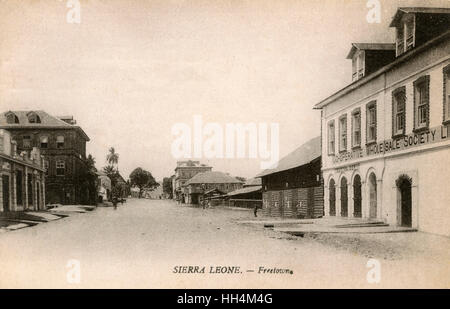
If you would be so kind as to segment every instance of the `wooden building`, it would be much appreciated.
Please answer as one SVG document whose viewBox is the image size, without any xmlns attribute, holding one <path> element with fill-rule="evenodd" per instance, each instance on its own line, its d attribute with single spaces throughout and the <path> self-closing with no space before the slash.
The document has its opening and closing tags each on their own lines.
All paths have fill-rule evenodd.
<svg viewBox="0 0 450 309">
<path fill-rule="evenodd" d="M 203 196 L 208 192 L 220 192 L 224 194 L 233 191 L 237 189 L 242 188 L 243 183 L 237 179 L 225 173 L 216 171 L 210 171 L 197 174 L 186 182 L 186 186 L 188 195 L 188 204 L 198 204 Z"/>
<path fill-rule="evenodd" d="M 276 168 L 263 171 L 257 177 L 262 178 L 263 214 L 270 216 L 294 218 L 315 218 L 323 216 L 324 208 L 323 185 L 321 174 L 321 137 L 316 137 L 303 145 L 285 157 L 280 160 Z"/>
</svg>

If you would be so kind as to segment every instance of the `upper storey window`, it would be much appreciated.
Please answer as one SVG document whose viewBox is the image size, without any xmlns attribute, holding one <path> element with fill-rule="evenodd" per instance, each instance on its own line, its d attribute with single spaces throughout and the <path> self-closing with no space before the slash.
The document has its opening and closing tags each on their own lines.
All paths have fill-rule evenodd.
<svg viewBox="0 0 450 309">
<path fill-rule="evenodd" d="M 11 112 L 6 115 L 6 119 L 8 124 L 17 124 L 19 123 L 19 119 L 18 118 L 14 113 Z"/>
<path fill-rule="evenodd" d="M 369 144 L 375 142 L 376 142 L 377 137 L 376 132 L 377 134 L 377 116 L 376 105 L 376 101 L 371 101 L 373 102 L 368 103 L 366 107 L 366 143 Z"/>
<path fill-rule="evenodd" d="M 60 135 L 61 136 L 57 136 L 56 141 L 56 145 L 58 149 L 64 148 L 65 140 L 64 136 Z"/>
<path fill-rule="evenodd" d="M 402 19 L 400 23 L 398 24 L 396 29 L 397 39 L 396 38 L 397 56 L 398 56 L 411 49 L 415 46 L 415 14 L 405 14 Z"/>
<path fill-rule="evenodd" d="M 364 77 L 365 73 L 365 55 L 363 50 L 358 51 L 352 60 L 352 81 L 354 81 Z"/>
<path fill-rule="evenodd" d="M 27 114 L 29 123 L 41 123 L 41 119 L 40 118 L 36 113 L 32 112 L 31 112 Z"/>
</svg>

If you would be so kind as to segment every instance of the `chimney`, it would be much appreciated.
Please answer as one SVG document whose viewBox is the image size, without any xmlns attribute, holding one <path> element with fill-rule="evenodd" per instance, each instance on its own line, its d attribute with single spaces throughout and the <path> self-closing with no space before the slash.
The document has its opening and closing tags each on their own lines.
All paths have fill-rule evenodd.
<svg viewBox="0 0 450 309">
<path fill-rule="evenodd" d="M 67 115 L 69 116 L 60 116 L 56 117 L 63 121 L 71 125 L 75 125 L 76 123 L 76 119 L 75 121 L 72 115 Z"/>
<path fill-rule="evenodd" d="M 14 140 L 12 140 L 11 143 L 11 155 L 12 157 L 16 157 L 17 155 L 17 142 Z"/>
</svg>

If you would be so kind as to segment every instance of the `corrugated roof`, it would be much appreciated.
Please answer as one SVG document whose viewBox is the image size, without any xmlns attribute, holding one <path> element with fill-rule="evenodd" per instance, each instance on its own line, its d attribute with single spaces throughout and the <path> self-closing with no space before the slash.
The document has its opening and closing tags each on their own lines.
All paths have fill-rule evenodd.
<svg viewBox="0 0 450 309">
<path fill-rule="evenodd" d="M 0 128 L 10 129 L 13 128 L 43 128 L 68 129 L 73 128 L 79 130 L 85 137 L 88 142 L 89 138 L 83 130 L 78 126 L 69 124 L 62 120 L 47 113 L 47 112 L 40 110 L 35 111 L 10 111 L 4 112 L 0 114 Z M 10 112 L 17 116 L 19 123 L 15 123 L 11 124 L 7 123 L 7 116 Z M 27 116 L 31 113 L 35 113 L 40 119 L 40 123 L 30 123 Z"/>
<path fill-rule="evenodd" d="M 244 188 L 238 189 L 228 193 L 227 195 L 229 196 L 233 196 L 243 194 L 254 192 L 256 192 L 260 190 L 262 190 L 262 186 L 249 186 Z"/>
<path fill-rule="evenodd" d="M 185 185 L 193 184 L 210 183 L 242 183 L 242 182 L 235 178 L 222 172 L 214 171 L 209 171 L 205 172 L 199 173 L 187 181 Z"/>
<path fill-rule="evenodd" d="M 435 14 L 450 14 L 450 8 L 427 7 L 426 7 L 399 7 L 397 11 L 393 18 L 391 24 L 390 22 L 390 27 L 396 27 L 397 24 L 404 14 L 410 13 L 414 13 Z"/>
<path fill-rule="evenodd" d="M 307 164 L 313 161 L 321 156 L 321 137 L 319 136 L 312 139 L 281 159 L 280 159 L 277 167 L 273 169 L 268 169 L 260 173 L 255 177 L 260 177 L 279 172 L 287 170 Z"/>
<path fill-rule="evenodd" d="M 354 54 L 357 50 L 395 50 L 395 47 L 396 49 L 395 43 L 352 43 L 352 46 L 347 57 L 347 59 L 352 59 Z"/>
</svg>

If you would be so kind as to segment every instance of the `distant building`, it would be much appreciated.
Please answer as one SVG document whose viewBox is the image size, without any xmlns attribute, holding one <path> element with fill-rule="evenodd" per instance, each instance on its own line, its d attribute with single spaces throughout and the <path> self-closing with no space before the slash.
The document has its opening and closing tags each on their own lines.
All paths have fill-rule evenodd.
<svg viewBox="0 0 450 309">
<path fill-rule="evenodd" d="M 48 203 L 75 204 L 90 204 L 94 202 L 90 200 L 92 195 L 89 192 L 89 187 L 86 183 L 83 178 L 87 171 L 86 158 L 86 143 L 89 139 L 85 132 L 78 126 L 72 116 L 59 117 L 54 117 L 43 111 L 9 111 L 4 113 L 0 114 L 0 129 L 5 129 L 11 132 L 12 139 L 17 140 L 17 148 L 19 153 L 23 151 L 30 151 L 35 147 L 39 148 L 45 158 L 44 165 L 46 172 L 46 199 Z"/>
<path fill-rule="evenodd" d="M 225 173 L 220 172 L 216 171 L 209 171 L 197 174 L 186 182 L 185 185 L 187 189 L 187 203 L 192 204 L 198 204 L 201 198 L 206 194 L 216 194 L 220 193 L 224 194 L 243 187 L 243 183 L 237 179 Z"/>
<path fill-rule="evenodd" d="M 450 8 L 428 8 L 406 7 L 398 9 L 390 25 L 396 32 L 396 40 L 387 50 L 395 49 L 395 57 L 388 61 L 393 56 L 380 49 L 368 52 L 368 47 L 353 44 L 349 58 L 366 72 L 347 86 L 318 103 L 315 108 L 321 110 L 322 136 L 322 168 L 325 185 L 325 216 L 358 217 L 384 221 L 389 224 L 415 228 L 427 232 L 450 236 L 450 191 L 446 189 L 450 173 L 450 23 Z M 368 59 L 369 55 L 374 55 L 383 61 L 375 63 Z"/>
<path fill-rule="evenodd" d="M 186 182 L 197 174 L 200 173 L 210 171 L 212 170 L 212 167 L 202 164 L 198 161 L 193 161 L 190 160 L 186 161 L 178 161 L 175 170 L 175 175 L 173 184 L 174 184 L 173 188 L 174 192 L 174 198 L 184 203 L 188 203 L 188 192 L 185 186 Z"/>
<path fill-rule="evenodd" d="M 19 154 L 17 150 L 17 143 L 11 137 L 11 133 L 0 128 L 0 212 L 32 210 L 45 210 L 45 173 L 43 165 L 44 159 L 41 155 L 39 149 L 35 147 L 29 152 L 24 151 Z"/>
<path fill-rule="evenodd" d="M 302 218 L 315 218 L 323 216 L 324 208 L 323 187 L 321 173 L 321 137 L 316 137 L 298 148 L 294 151 L 279 161 L 278 166 L 274 169 L 266 170 L 256 176 L 262 178 L 263 200 L 263 213 L 268 216 Z"/>
</svg>

